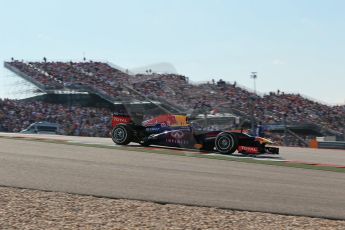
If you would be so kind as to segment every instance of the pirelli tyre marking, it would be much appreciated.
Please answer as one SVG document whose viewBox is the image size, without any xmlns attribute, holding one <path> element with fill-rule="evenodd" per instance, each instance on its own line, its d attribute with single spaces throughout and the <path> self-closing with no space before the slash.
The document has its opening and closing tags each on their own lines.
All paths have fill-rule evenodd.
<svg viewBox="0 0 345 230">
<path fill-rule="evenodd" d="M 112 139 L 114 142 L 115 143 L 119 145 L 126 145 L 133 141 L 133 130 L 130 125 L 124 124 L 118 124 L 112 131 Z"/>
<path fill-rule="evenodd" d="M 127 136 L 127 132 L 125 128 L 121 126 L 117 127 L 113 130 L 113 136 L 112 134 L 114 142 L 119 143 L 117 144 L 124 143 L 126 140 Z"/>
<path fill-rule="evenodd" d="M 217 137 L 215 141 L 215 145 L 217 150 L 221 153 L 226 154 L 232 154 L 237 148 L 238 140 L 230 133 L 220 133 Z"/>
<path fill-rule="evenodd" d="M 234 143 L 233 138 L 230 136 L 220 136 L 222 137 L 218 138 L 217 143 L 217 147 L 221 150 L 226 150 L 230 148 Z"/>
</svg>

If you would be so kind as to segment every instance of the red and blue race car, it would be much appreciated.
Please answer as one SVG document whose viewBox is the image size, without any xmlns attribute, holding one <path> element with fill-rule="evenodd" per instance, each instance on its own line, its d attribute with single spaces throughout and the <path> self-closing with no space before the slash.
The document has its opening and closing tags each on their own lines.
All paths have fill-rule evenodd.
<svg viewBox="0 0 345 230">
<path fill-rule="evenodd" d="M 188 117 L 183 115 L 172 115 L 170 114 L 157 116 L 157 117 L 141 122 L 134 122 L 130 115 L 114 113 L 112 119 L 112 126 L 113 128 L 111 134 L 113 142 L 118 145 L 126 145 L 131 142 L 135 142 L 145 146 L 154 145 L 193 149 L 197 149 L 205 151 L 216 151 L 222 154 L 233 154 L 236 150 L 240 153 L 253 155 L 264 154 L 279 154 L 279 148 L 265 146 L 272 143 L 271 141 L 265 138 L 252 136 L 240 131 L 202 131 L 194 129 L 188 122 Z"/>
</svg>

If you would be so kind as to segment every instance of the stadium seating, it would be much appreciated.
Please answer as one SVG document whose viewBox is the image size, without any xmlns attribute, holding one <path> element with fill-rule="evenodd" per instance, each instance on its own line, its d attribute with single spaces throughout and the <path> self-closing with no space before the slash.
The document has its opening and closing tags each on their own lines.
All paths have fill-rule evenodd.
<svg viewBox="0 0 345 230">
<path fill-rule="evenodd" d="M 305 98 L 298 94 L 289 94 L 279 91 L 270 93 L 266 95 L 256 95 L 242 87 L 237 86 L 235 82 L 231 84 L 221 80 L 217 82 L 213 80 L 202 84 L 191 84 L 185 76 L 173 74 L 160 74 L 152 73 L 148 74 L 130 75 L 112 67 L 106 63 L 89 61 L 85 62 L 27 62 L 13 60 L 5 63 L 22 73 L 27 77 L 48 89 L 77 88 L 101 95 L 110 100 L 141 100 L 146 97 L 160 99 L 166 103 L 177 108 L 182 111 L 190 114 L 206 105 L 208 111 L 226 110 L 236 111 L 242 116 L 250 116 L 252 109 L 252 104 L 254 104 L 254 115 L 256 120 L 266 124 L 281 124 L 284 122 L 288 124 L 305 123 L 311 123 L 332 131 L 336 133 L 342 133 L 345 125 L 344 123 L 345 111 L 344 106 L 330 106 Z"/>
<path fill-rule="evenodd" d="M 45 121 L 53 123 L 57 123 L 61 125 L 62 134 L 69 135 L 85 136 L 108 137 L 111 126 L 111 111 L 105 108 L 87 107 L 83 107 L 76 105 L 71 106 L 55 104 L 38 101 L 30 102 L 26 101 L 3 99 L 5 100 L 0 100 L 0 131 L 9 132 L 18 132 L 28 127 L 32 123 L 40 121 Z"/>
</svg>

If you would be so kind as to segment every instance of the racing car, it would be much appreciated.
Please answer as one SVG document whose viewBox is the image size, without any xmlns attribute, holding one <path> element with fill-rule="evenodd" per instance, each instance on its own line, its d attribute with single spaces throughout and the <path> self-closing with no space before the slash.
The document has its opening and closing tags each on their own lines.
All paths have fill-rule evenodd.
<svg viewBox="0 0 345 230">
<path fill-rule="evenodd" d="M 184 115 L 172 115 L 170 114 L 162 115 L 140 122 L 134 122 L 131 116 L 126 114 L 114 113 L 112 117 L 112 127 L 111 136 L 114 143 L 118 145 L 126 145 L 131 142 L 135 142 L 145 146 L 155 145 L 181 148 L 196 149 L 204 151 L 216 151 L 222 154 L 232 154 L 237 150 L 239 153 L 247 155 L 272 154 L 279 154 L 279 148 L 273 147 L 267 147 L 266 144 L 272 144 L 272 142 L 265 138 L 252 136 L 240 130 L 224 131 L 204 131 L 193 128 L 188 121 L 188 117 Z"/>
</svg>

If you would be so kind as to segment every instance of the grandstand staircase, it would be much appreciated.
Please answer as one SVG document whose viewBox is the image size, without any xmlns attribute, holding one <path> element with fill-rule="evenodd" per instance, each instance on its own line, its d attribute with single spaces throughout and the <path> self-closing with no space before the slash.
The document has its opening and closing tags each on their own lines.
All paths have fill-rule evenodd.
<svg viewBox="0 0 345 230">
<path fill-rule="evenodd" d="M 308 147 L 309 145 L 309 143 L 305 140 L 292 131 L 290 129 L 286 128 L 286 131 L 285 136 L 287 132 L 289 134 L 292 136 L 302 143 L 303 146 L 304 144 L 304 147 Z"/>
</svg>

